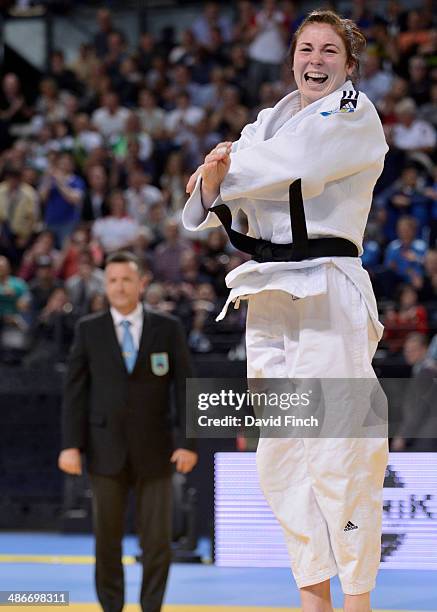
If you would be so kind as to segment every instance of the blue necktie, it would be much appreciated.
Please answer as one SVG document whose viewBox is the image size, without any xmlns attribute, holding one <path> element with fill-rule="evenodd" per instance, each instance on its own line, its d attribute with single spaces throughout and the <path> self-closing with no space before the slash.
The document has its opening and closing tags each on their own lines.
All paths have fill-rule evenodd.
<svg viewBox="0 0 437 612">
<path fill-rule="evenodd" d="M 124 331 L 122 342 L 122 352 L 126 367 L 129 373 L 133 371 L 135 364 L 137 355 L 137 351 L 135 347 L 132 335 L 130 329 L 131 323 L 126 320 L 121 321 L 121 325 Z"/>
</svg>

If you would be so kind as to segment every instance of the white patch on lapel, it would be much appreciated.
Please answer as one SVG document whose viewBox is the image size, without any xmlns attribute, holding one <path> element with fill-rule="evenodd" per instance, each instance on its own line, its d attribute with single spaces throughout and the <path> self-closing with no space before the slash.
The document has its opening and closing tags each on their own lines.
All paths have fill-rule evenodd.
<svg viewBox="0 0 437 612">
<path fill-rule="evenodd" d="M 151 353 L 151 368 L 153 373 L 157 376 L 162 376 L 168 373 L 169 369 L 169 361 L 167 352 L 160 353 Z"/>
</svg>

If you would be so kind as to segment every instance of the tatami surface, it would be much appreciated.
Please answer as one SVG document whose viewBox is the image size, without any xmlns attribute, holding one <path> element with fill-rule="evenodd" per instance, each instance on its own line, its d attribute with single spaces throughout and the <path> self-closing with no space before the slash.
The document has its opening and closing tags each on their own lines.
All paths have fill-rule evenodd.
<svg viewBox="0 0 437 612">
<path fill-rule="evenodd" d="M 67 607 L 59 606 L 50 609 L 84 612 L 98 612 L 93 585 L 93 540 L 92 536 L 0 532 L 0 591 L 26 590 L 41 591 L 48 590 L 69 591 L 71 604 Z M 289 570 L 282 568 L 238 568 L 216 567 L 210 564 L 172 564 L 163 612 L 291 612 L 299 610 L 299 595 Z M 373 594 L 373 612 L 437 612 L 437 571 L 382 570 L 379 574 L 377 588 Z M 138 552 L 136 539 L 128 536 L 124 543 L 127 612 L 139 611 L 138 599 L 141 571 L 133 556 Z M 332 580 L 333 601 L 337 609 L 341 610 L 342 598 L 340 585 L 337 579 Z M 1 606 L 0 610 L 17 610 L 25 607 Z M 209 549 L 204 547 L 203 554 L 207 553 Z"/>
</svg>

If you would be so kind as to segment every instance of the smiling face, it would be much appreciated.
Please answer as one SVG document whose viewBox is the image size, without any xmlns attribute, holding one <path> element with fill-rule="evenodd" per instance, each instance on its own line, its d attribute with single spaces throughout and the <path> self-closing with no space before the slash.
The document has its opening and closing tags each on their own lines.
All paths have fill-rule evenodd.
<svg viewBox="0 0 437 612">
<path fill-rule="evenodd" d="M 313 23 L 305 26 L 298 39 L 293 59 L 293 67 L 294 77 L 301 96 L 302 108 L 338 89 L 352 74 L 354 66 L 348 63 L 345 45 L 342 39 L 331 25 L 323 23 Z"/>
</svg>

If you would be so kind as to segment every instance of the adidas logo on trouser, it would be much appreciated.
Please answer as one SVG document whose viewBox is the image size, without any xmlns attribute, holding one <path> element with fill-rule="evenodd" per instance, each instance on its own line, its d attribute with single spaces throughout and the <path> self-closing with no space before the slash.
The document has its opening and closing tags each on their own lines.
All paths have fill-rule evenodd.
<svg viewBox="0 0 437 612">
<path fill-rule="evenodd" d="M 358 526 L 355 525 L 350 521 L 349 520 L 343 531 L 347 532 L 348 531 L 358 529 Z"/>
</svg>

